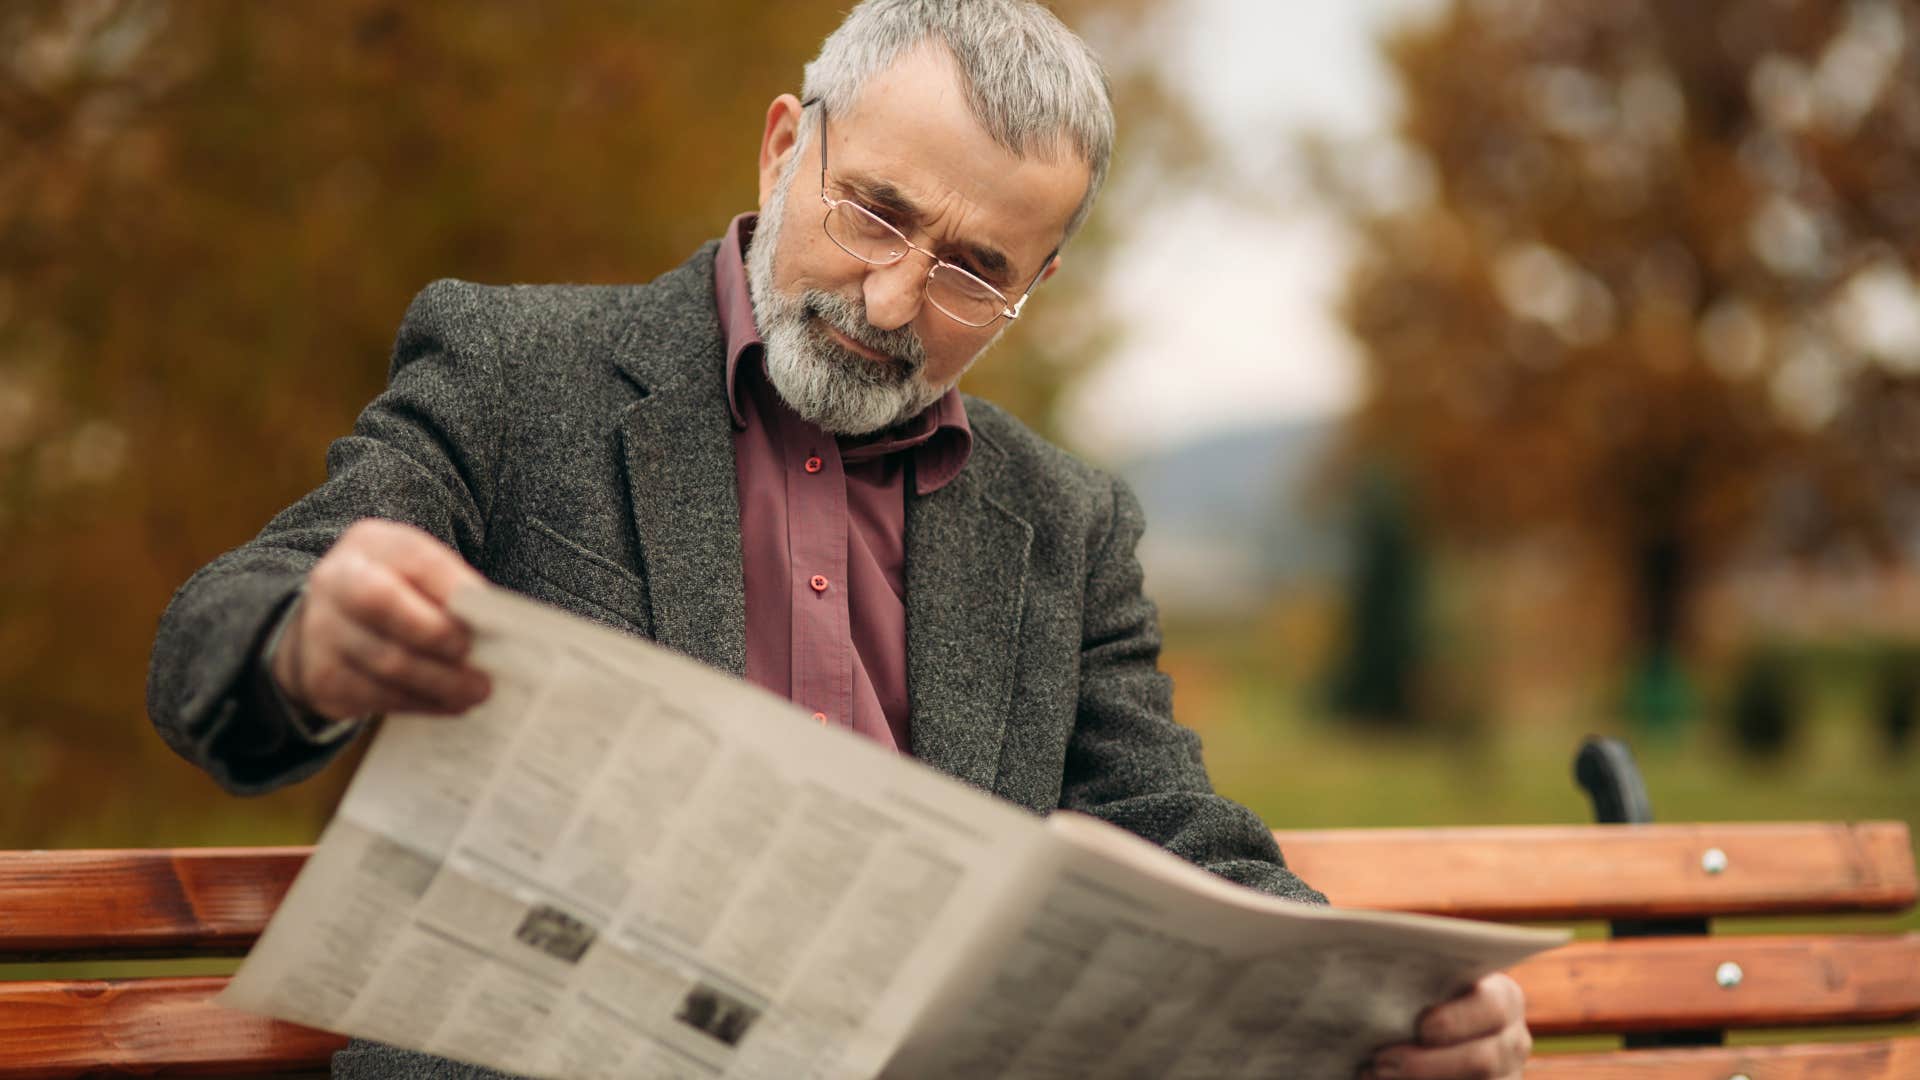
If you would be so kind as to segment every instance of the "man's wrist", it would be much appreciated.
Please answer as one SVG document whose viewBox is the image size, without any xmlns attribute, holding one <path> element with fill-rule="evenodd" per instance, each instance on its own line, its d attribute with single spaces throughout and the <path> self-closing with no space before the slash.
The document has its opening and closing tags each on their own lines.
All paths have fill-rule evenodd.
<svg viewBox="0 0 1920 1080">
<path fill-rule="evenodd" d="M 295 735 L 303 741 L 314 746 L 331 745 L 349 736 L 366 717 L 357 717 L 337 720 L 319 713 L 296 700 L 281 683 L 278 671 L 279 650 L 289 628 L 300 613 L 305 597 L 304 584 L 287 605 L 267 639 L 259 658 L 262 671 L 273 698 L 282 711 Z"/>
</svg>

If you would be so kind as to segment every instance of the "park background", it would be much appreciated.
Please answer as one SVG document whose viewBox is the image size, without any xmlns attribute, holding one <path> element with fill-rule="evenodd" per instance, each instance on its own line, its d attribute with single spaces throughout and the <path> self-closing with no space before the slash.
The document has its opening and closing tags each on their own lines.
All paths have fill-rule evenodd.
<svg viewBox="0 0 1920 1080">
<path fill-rule="evenodd" d="M 1178 718 L 1202 733 L 1216 785 L 1278 826 L 1579 822 L 1590 816 L 1569 767 L 1584 734 L 1629 738 L 1663 820 L 1920 818 L 1920 487 L 1920 1 L 1387 0 L 1334 4 L 1217 0 L 1060 0 L 1054 6 L 1109 62 L 1123 133 L 1111 186 L 1060 273 L 963 384 L 1133 482 L 1148 509 L 1147 587 L 1162 607 Z M 173 588 L 322 479 L 324 450 L 383 384 L 390 337 L 411 295 L 429 280 L 633 282 L 672 267 L 752 203 L 760 117 L 840 18 L 840 0 L 680 4 L 39 2 L 0 9 L 0 846 L 33 847 L 296 843 L 315 837 L 349 769 L 264 798 L 233 800 L 163 747 L 144 718 L 144 674 L 155 623 Z"/>
</svg>

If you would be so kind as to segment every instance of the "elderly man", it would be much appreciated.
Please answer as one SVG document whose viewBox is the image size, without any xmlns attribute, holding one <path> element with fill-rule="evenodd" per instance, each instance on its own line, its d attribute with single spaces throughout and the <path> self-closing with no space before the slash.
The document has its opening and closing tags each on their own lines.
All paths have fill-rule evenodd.
<svg viewBox="0 0 1920 1080">
<path fill-rule="evenodd" d="M 799 703 L 818 723 L 845 726 L 1040 814 L 1061 806 L 1100 815 L 1230 879 L 1285 897 L 1322 900 L 1290 873 L 1259 820 L 1211 792 L 1192 735 L 1171 721 L 1169 683 L 1156 669 L 1159 635 L 1134 556 L 1141 514 L 1124 486 L 1045 443 L 995 407 L 957 393 L 955 383 L 1053 272 L 1107 172 L 1113 125 L 1104 77 L 1089 50 L 1042 8 L 1025 0 L 868 0 L 850 14 L 805 72 L 805 101 L 783 94 L 769 105 L 759 148 L 759 207 L 677 269 L 642 287 L 485 287 L 441 281 L 419 295 L 399 331 L 388 388 L 329 453 L 329 481 L 191 579 L 168 608 L 155 643 L 149 709 L 168 742 L 236 792 L 260 791 L 311 775 L 371 716 L 394 710 L 458 713 L 487 696 L 486 676 L 466 666 L 467 631 L 446 609 L 451 591 L 480 575 L 727 669 Z M 1517 1077 L 1529 1045 L 1516 985 L 1499 975 L 1426 1013 L 1411 1043 L 1382 1050 L 1369 1068 L 1376 1077 Z M 359 1043 L 336 1058 L 335 1075 L 423 1074 L 457 1065 Z"/>
</svg>

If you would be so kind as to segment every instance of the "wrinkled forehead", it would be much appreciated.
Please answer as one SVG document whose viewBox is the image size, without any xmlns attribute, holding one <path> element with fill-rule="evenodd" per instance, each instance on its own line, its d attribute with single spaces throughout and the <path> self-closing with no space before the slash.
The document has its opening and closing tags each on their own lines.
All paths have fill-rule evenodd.
<svg viewBox="0 0 1920 1080">
<path fill-rule="evenodd" d="M 908 53 L 868 81 L 850 108 L 827 118 L 829 167 L 834 179 L 885 183 L 925 209 L 930 227 L 941 221 L 975 230 L 978 235 L 957 239 L 1003 246 L 1017 267 L 1038 270 L 1040 261 L 1057 246 L 1088 185 L 1091 171 L 1058 139 L 1046 139 L 1018 154 L 999 144 L 974 115 L 954 61 L 939 46 L 925 45 Z"/>
</svg>

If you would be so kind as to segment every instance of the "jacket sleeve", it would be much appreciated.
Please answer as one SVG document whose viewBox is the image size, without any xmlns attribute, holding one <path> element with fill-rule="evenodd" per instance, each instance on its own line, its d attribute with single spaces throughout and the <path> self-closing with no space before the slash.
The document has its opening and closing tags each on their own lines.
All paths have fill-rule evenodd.
<svg viewBox="0 0 1920 1080">
<path fill-rule="evenodd" d="M 386 518 L 423 528 L 476 563 L 483 548 L 499 434 L 497 361 L 481 319 L 480 289 L 463 283 L 442 280 L 417 295 L 400 327 L 390 367 L 388 388 L 360 414 L 351 433 L 329 447 L 326 482 L 271 520 L 257 537 L 198 570 L 174 595 L 158 625 L 148 678 L 148 711 L 163 740 L 233 793 L 264 793 L 314 774 L 345 744 L 315 747 L 297 737 L 265 683 L 258 657 L 277 620 L 305 580 L 306 573 L 349 524 L 366 517 Z"/>
<path fill-rule="evenodd" d="M 1091 814 L 1135 833 L 1196 864 L 1233 881 L 1285 898 L 1325 904 L 1325 898 L 1288 870 L 1268 828 L 1247 808 L 1214 794 L 1202 762 L 1198 735 L 1171 719 L 1171 681 L 1157 667 L 1161 641 L 1154 605 L 1145 598 L 1135 549 L 1143 529 L 1143 515 L 1133 494 L 1117 479 L 1111 481 L 1111 507 L 1104 532 L 1095 536 L 1090 551 L 1082 631 L 1080 687 L 1076 725 L 1068 747 L 1061 807 Z"/>
</svg>

